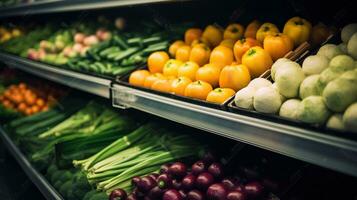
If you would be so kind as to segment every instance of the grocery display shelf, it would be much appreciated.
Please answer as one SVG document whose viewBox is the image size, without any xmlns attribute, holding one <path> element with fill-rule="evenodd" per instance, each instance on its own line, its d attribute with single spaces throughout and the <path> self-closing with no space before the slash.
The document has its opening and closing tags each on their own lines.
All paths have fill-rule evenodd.
<svg viewBox="0 0 357 200">
<path fill-rule="evenodd" d="M 217 109 L 186 102 L 154 94 L 119 84 L 112 84 L 112 96 L 113 106 L 124 109 L 127 108 L 133 108 L 159 116 L 176 122 L 239 141 L 314 164 L 354 176 L 357 176 L 357 142 L 355 141 L 329 135 L 323 133 L 302 128 L 237 114 Z"/>
<path fill-rule="evenodd" d="M 2 52 L 0 52 L 0 61 L 1 61 L 8 65 L 46 79 L 74 88 L 90 93 L 107 98 L 109 98 L 110 90 L 109 91 L 111 81 L 107 79 L 97 77 L 60 68 L 41 63 Z"/>
<path fill-rule="evenodd" d="M 38 172 L 31 164 L 22 153 L 19 149 L 13 142 L 2 127 L 0 127 L 0 137 L 2 140 L 5 146 L 19 164 L 23 170 L 44 196 L 47 199 L 51 199 L 60 200 L 64 199 L 49 183 L 45 178 L 45 177 Z"/>
<path fill-rule="evenodd" d="M 96 9 L 116 7 L 129 6 L 139 5 L 143 4 L 164 3 L 168 3 L 190 1 L 188 0 L 103 0 L 99 1 L 93 0 L 43 0 L 41 1 L 37 1 L 35 2 L 0 8 L 0 18 L 8 17 L 13 16 L 23 16 L 37 14 L 51 13 L 55 13 L 69 11 L 87 10 Z"/>
</svg>

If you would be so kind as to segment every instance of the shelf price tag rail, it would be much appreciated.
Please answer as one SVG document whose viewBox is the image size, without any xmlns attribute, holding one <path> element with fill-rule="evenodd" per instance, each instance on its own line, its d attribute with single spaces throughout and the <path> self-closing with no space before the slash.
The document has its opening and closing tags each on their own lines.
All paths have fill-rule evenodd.
<svg viewBox="0 0 357 200">
<path fill-rule="evenodd" d="M 355 141 L 324 134 L 320 132 L 278 123 L 233 113 L 190 103 L 154 94 L 119 84 L 113 84 L 111 89 L 113 106 L 120 108 L 133 108 L 139 110 L 164 118 L 225 137 L 275 152 L 327 168 L 331 169 L 357 177 L 357 142 Z"/>
<path fill-rule="evenodd" d="M 33 182 L 40 191 L 44 196 L 47 199 L 63 200 L 64 199 L 52 186 L 45 178 L 45 177 L 36 170 L 26 158 L 18 148 L 13 142 L 2 127 L 0 127 L 0 137 L 8 150 L 16 160 L 32 182 Z"/>
<path fill-rule="evenodd" d="M 64 69 L 57 67 L 53 67 L 49 65 L 12 55 L 4 52 L 0 52 L 0 60 L 6 64 L 10 66 L 43 78 L 77 89 L 109 99 L 110 97 L 110 86 L 111 80 L 106 79 Z"/>
</svg>

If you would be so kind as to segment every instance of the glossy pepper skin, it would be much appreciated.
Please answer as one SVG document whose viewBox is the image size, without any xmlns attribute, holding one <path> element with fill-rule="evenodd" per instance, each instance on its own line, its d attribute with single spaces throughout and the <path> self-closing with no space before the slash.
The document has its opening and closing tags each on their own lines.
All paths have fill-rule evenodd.
<svg viewBox="0 0 357 200">
<path fill-rule="evenodd" d="M 293 17 L 287 21 L 284 27 L 283 32 L 285 34 L 293 40 L 295 48 L 301 44 L 309 40 L 310 35 L 312 27 L 310 22 L 305 19 L 298 17 Z"/>
<path fill-rule="evenodd" d="M 276 25 L 275 25 L 271 23 L 263 23 L 265 24 L 261 25 L 256 34 L 256 39 L 261 43 L 263 43 L 264 40 L 267 35 L 273 35 L 280 32 L 279 31 L 279 30 Z"/>
<path fill-rule="evenodd" d="M 275 61 L 280 58 L 284 57 L 289 51 L 293 50 L 293 42 L 291 39 L 291 38 L 284 34 L 276 33 L 278 34 L 273 35 L 269 35 L 265 37 L 263 47 L 264 45 L 264 50 L 266 50 L 270 55 L 273 61 Z"/>
</svg>

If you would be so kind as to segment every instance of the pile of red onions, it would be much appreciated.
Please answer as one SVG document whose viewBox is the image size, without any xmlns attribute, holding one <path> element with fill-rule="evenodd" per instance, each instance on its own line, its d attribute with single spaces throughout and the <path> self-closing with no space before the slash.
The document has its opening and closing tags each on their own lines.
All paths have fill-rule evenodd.
<svg viewBox="0 0 357 200">
<path fill-rule="evenodd" d="M 110 200 L 184 200 L 254 200 L 262 197 L 264 193 L 264 187 L 260 182 L 254 181 L 242 183 L 238 178 L 229 178 L 224 176 L 224 172 L 222 164 L 211 159 L 205 159 L 195 162 L 189 170 L 184 163 L 178 162 L 171 164 L 166 164 L 161 167 L 160 174 L 156 174 L 156 173 L 141 177 L 133 177 L 132 182 L 135 188 L 131 194 L 127 195 L 124 190 L 118 189 L 113 191 L 110 196 Z"/>
</svg>

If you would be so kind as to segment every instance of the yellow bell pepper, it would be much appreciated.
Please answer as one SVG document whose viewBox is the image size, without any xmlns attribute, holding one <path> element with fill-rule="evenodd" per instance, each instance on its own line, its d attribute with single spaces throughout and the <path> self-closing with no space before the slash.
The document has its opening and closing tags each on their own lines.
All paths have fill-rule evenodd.
<svg viewBox="0 0 357 200">
<path fill-rule="evenodd" d="M 310 22 L 305 19 L 298 17 L 293 17 L 287 21 L 284 27 L 283 32 L 285 34 L 289 37 L 294 41 L 294 46 L 296 47 L 305 42 L 309 40 L 310 35 L 312 27 Z"/>
<path fill-rule="evenodd" d="M 274 34 L 279 33 L 279 30 L 276 25 L 275 25 L 271 23 L 263 23 L 265 24 L 261 25 L 256 34 L 256 39 L 261 43 L 263 43 L 264 39 L 267 35 L 276 35 Z"/>
</svg>

